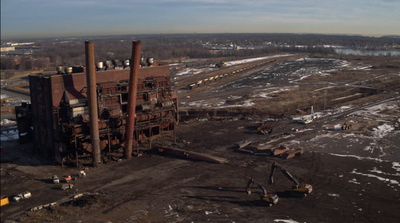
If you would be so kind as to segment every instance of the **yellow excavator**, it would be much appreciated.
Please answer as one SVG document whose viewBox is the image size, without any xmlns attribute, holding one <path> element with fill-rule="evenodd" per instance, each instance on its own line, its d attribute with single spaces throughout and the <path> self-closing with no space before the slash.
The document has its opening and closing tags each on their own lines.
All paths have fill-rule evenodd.
<svg viewBox="0 0 400 223">
<path fill-rule="evenodd" d="M 350 124 L 344 123 L 341 127 L 342 130 L 350 130 L 352 127 L 352 125 Z"/>
<path fill-rule="evenodd" d="M 4 196 L 1 196 L 1 206 L 8 205 L 9 204 L 9 200 L 8 197 Z"/>
<path fill-rule="evenodd" d="M 251 194 L 251 188 L 252 184 L 253 184 L 261 189 L 262 193 L 261 195 L 260 193 L 260 200 L 265 201 L 267 206 L 272 206 L 272 204 L 277 204 L 279 199 L 277 195 L 271 192 L 269 192 L 267 193 L 264 187 L 259 183 L 255 180 L 251 178 L 249 181 L 248 181 L 246 190 L 249 195 Z"/>
<path fill-rule="evenodd" d="M 273 176 L 276 168 L 278 168 L 283 174 L 285 176 L 293 183 L 292 190 L 291 188 L 290 194 L 293 196 L 297 196 L 304 197 L 308 194 L 312 192 L 312 186 L 309 184 L 304 183 L 300 183 L 286 170 L 278 164 L 274 162 L 272 165 L 271 170 L 271 172 L 269 178 L 269 183 L 270 185 L 274 183 L 274 181 Z"/>
</svg>

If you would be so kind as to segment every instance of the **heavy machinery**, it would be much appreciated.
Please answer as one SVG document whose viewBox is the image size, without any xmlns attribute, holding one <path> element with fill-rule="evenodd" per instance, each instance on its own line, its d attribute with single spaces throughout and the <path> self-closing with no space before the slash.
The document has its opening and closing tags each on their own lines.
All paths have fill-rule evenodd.
<svg viewBox="0 0 400 223">
<path fill-rule="evenodd" d="M 21 193 L 13 197 L 13 200 L 16 202 L 18 202 L 22 200 L 31 198 L 32 194 L 31 196 L 31 192 L 27 191 L 22 193 Z"/>
<path fill-rule="evenodd" d="M 66 183 L 68 184 L 62 184 L 61 186 L 61 190 L 65 190 L 72 189 L 73 188 L 73 184 Z"/>
<path fill-rule="evenodd" d="M 269 183 L 270 185 L 274 183 L 274 181 L 273 176 L 276 168 L 278 168 L 283 174 L 285 176 L 290 180 L 293 184 L 291 191 L 289 191 L 292 196 L 299 196 L 304 197 L 308 194 L 312 192 L 312 185 L 304 183 L 300 183 L 286 170 L 278 164 L 274 162 L 272 165 L 271 170 L 271 172 L 269 178 Z"/>
<path fill-rule="evenodd" d="M 3 197 L 2 195 L 1 200 L 1 205 L 0 206 L 8 205 L 9 203 L 9 198 L 5 196 Z"/>
<path fill-rule="evenodd" d="M 261 195 L 260 193 L 260 200 L 264 201 L 266 202 L 268 206 L 272 206 L 272 204 L 277 204 L 279 199 L 277 195 L 275 193 L 269 192 L 267 193 L 265 188 L 259 183 L 255 180 L 251 178 L 248 182 L 246 190 L 249 195 L 251 194 L 251 188 L 252 184 L 253 184 L 261 189 L 262 193 Z"/>
<path fill-rule="evenodd" d="M 69 175 L 65 176 L 64 177 L 64 182 L 69 183 L 69 181 L 73 180 L 71 179 L 73 178 Z"/>
<path fill-rule="evenodd" d="M 82 170 L 80 170 L 78 174 L 78 175 L 80 178 L 85 177 L 86 177 L 86 172 Z"/>
<path fill-rule="evenodd" d="M 271 134 L 273 130 L 272 124 L 271 126 L 269 123 L 263 123 L 257 128 L 257 132 L 265 135 L 267 134 Z"/>
<path fill-rule="evenodd" d="M 350 124 L 344 123 L 341 127 L 342 130 L 350 130 L 352 127 L 352 125 Z"/>
<path fill-rule="evenodd" d="M 311 113 L 310 115 L 294 118 L 293 119 L 294 122 L 298 122 L 304 124 L 308 124 L 312 122 L 316 119 L 320 118 L 320 115 L 319 114 L 315 114 L 314 111 L 313 106 L 311 106 Z M 303 113 L 301 110 L 299 111 Z"/>
<path fill-rule="evenodd" d="M 60 183 L 59 177 L 56 175 L 55 174 L 52 178 L 54 184 L 56 184 Z"/>
</svg>

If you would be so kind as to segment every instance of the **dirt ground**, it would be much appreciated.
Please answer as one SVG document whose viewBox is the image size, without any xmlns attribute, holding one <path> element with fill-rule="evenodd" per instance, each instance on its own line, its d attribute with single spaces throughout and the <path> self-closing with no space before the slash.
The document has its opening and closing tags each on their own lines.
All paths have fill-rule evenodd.
<svg viewBox="0 0 400 223">
<path fill-rule="evenodd" d="M 229 161 L 225 165 L 160 155 L 154 151 L 146 151 L 140 156 L 118 162 L 109 162 L 99 168 L 86 168 L 87 176 L 71 182 L 75 185 L 71 190 L 60 190 L 58 185 L 52 183 L 51 176 L 55 174 L 59 176 L 78 174 L 78 169 L 69 167 L 62 168 L 31 153 L 33 144 L 19 145 L 16 140 L 1 141 L 1 194 L 11 196 L 26 191 L 32 192 L 32 198 L 1 207 L 1 222 L 207 222 L 398 222 L 400 218 L 400 124 L 399 67 L 394 67 L 398 58 L 347 57 L 324 61 L 330 66 L 314 72 L 333 72 L 341 78 L 319 75 L 304 76 L 312 71 L 297 66 L 298 58 L 290 58 L 257 71 L 264 75 L 264 81 L 251 78 L 254 73 L 248 72 L 234 78 L 223 80 L 193 91 L 181 89 L 178 93 L 182 101 L 181 110 L 219 108 L 208 99 L 219 99 L 218 105 L 243 105 L 243 101 L 250 100 L 256 105 L 239 107 L 244 111 L 248 110 L 265 108 L 265 116 L 248 112 L 238 116 L 211 117 L 181 121 L 176 130 L 176 145 L 172 136 L 165 136 L 154 141 L 154 146 L 158 143 L 225 158 Z M 321 117 L 307 125 L 292 122 L 290 112 L 291 106 L 282 107 L 283 117 L 270 119 L 267 106 L 274 107 L 276 98 L 297 100 L 301 109 L 305 100 L 300 97 L 294 99 L 293 95 L 276 92 L 276 88 L 283 88 L 307 85 L 308 92 L 328 86 L 340 86 L 344 84 L 373 87 L 383 89 L 377 93 L 364 95 L 359 98 L 338 103 L 327 103 L 324 110 L 317 102 L 316 110 Z M 269 145 L 274 148 L 281 145 L 302 149 L 306 152 L 302 156 L 286 160 L 277 157 L 257 156 L 237 151 L 235 144 L 247 140 L 259 145 Z M 291 187 L 291 182 L 279 171 L 275 173 L 275 184 L 267 185 L 272 162 L 277 162 L 290 172 L 298 181 L 313 185 L 313 192 L 304 198 L 291 197 L 287 192 Z M 250 196 L 246 192 L 246 183 L 252 177 L 271 191 L 278 193 L 279 203 L 269 207 L 259 200 L 259 190 L 255 190 Z M 91 195 L 55 206 L 37 211 L 29 211 L 33 207 L 57 201 L 86 191 Z M 251 97 L 253 91 L 257 90 L 260 96 L 262 87 L 241 87 L 239 91 L 233 88 L 240 85 L 254 85 L 258 83 L 270 83 L 262 89 L 275 97 Z M 260 124 L 267 121 L 274 128 L 271 134 L 263 135 L 255 131 Z M 353 125 L 351 130 L 335 130 L 334 126 L 346 123 Z M 292 66 L 291 70 L 280 73 L 278 67 L 286 64 Z M 336 63 L 342 64 L 343 60 L 352 65 L 350 69 L 342 67 L 338 69 Z M 355 70 L 354 66 L 370 68 Z M 237 93 L 241 98 L 229 97 Z M 278 74 L 272 79 L 271 74 Z"/>
</svg>

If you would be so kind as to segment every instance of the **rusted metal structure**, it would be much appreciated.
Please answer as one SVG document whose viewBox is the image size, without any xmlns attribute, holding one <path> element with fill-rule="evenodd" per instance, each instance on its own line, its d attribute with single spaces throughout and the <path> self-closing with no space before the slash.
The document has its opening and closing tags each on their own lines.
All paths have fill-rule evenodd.
<svg viewBox="0 0 400 223">
<path fill-rule="evenodd" d="M 95 96 L 97 103 L 94 110 L 98 112 L 97 117 L 100 154 L 99 158 L 93 156 L 95 148 L 91 135 L 90 126 L 91 122 L 88 97 L 89 91 L 88 85 L 90 80 L 86 80 L 86 73 L 92 72 L 84 68 L 74 69 L 72 73 L 66 74 L 42 75 L 29 75 L 31 102 L 31 106 L 27 112 L 31 112 L 34 144 L 36 153 L 54 159 L 60 163 L 67 161 L 86 164 L 87 160 L 97 163 L 104 159 L 110 158 L 111 154 L 124 154 L 122 144 L 126 139 L 126 128 L 128 113 L 128 94 L 130 87 L 128 83 L 130 73 L 130 69 L 123 69 L 116 66 L 116 69 L 102 70 L 95 71 Z M 141 67 L 137 72 L 137 88 L 134 118 L 133 145 L 146 141 L 157 135 L 173 132 L 178 121 L 178 106 L 176 94 L 171 85 L 169 66 L 154 66 L 150 67 Z"/>
</svg>

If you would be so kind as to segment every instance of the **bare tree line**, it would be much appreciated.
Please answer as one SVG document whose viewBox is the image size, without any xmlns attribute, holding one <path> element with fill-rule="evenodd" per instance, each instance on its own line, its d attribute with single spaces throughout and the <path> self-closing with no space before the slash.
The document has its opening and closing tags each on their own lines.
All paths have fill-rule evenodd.
<svg viewBox="0 0 400 223">
<path fill-rule="evenodd" d="M 131 41 L 134 39 L 142 39 L 142 57 L 152 57 L 157 60 L 161 60 L 186 57 L 193 58 L 236 57 L 245 57 L 270 54 L 280 52 L 303 52 L 308 53 L 331 54 L 335 53 L 332 48 L 322 47 L 322 45 L 339 45 L 354 48 L 360 48 L 381 49 L 388 46 L 395 45 L 400 45 L 400 38 L 386 37 L 347 36 L 341 35 L 302 34 L 181 34 L 147 35 L 125 36 L 97 37 L 92 37 L 95 45 L 95 55 L 96 61 L 102 61 L 114 59 L 129 59 L 131 52 Z M 59 65 L 66 66 L 83 66 L 85 61 L 84 48 L 85 38 L 62 38 L 58 39 L 45 39 L 35 40 L 35 48 L 40 48 L 33 51 L 32 58 L 49 58 L 50 66 L 54 67 Z M 243 46 L 258 46 L 253 49 L 235 50 L 221 50 L 212 52 L 206 46 L 232 44 Z M 10 57 L 2 57 L 1 64 L 1 70 L 16 69 L 12 65 L 16 58 Z M 29 69 L 25 62 L 21 62 L 17 70 L 25 70 Z M 38 64 L 34 66 L 40 69 L 45 68 L 46 64 Z M 19 61 L 25 61 L 26 57 L 21 57 Z M 295 47 L 301 45 L 303 47 Z"/>
</svg>

